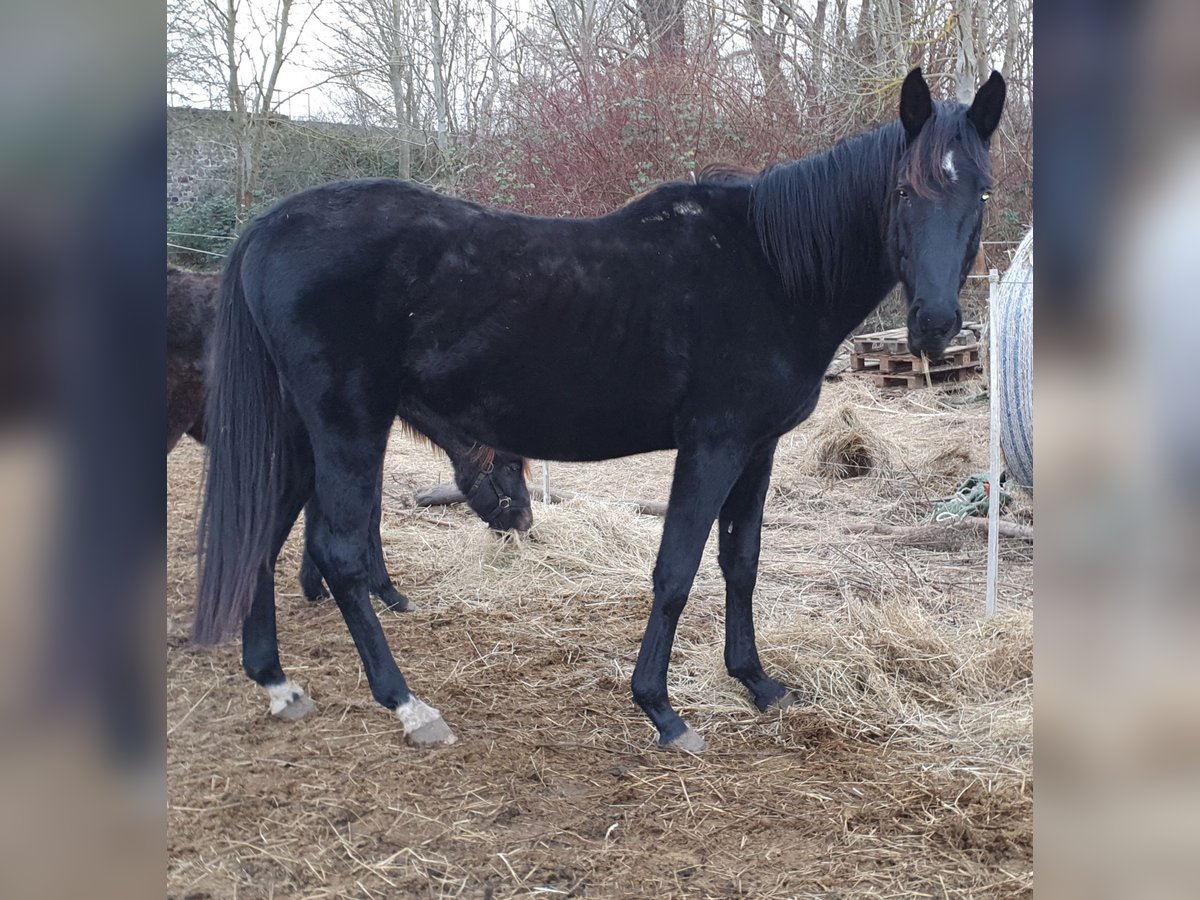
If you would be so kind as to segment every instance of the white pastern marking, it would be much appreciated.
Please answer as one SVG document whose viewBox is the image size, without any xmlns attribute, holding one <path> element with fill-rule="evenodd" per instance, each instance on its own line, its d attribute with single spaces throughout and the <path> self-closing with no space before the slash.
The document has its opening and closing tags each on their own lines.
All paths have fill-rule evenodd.
<svg viewBox="0 0 1200 900">
<path fill-rule="evenodd" d="M 410 695 L 410 700 L 396 707 L 396 714 L 401 721 L 406 735 L 410 734 L 423 726 L 442 717 L 439 711 L 420 700 L 414 695 Z"/>
<path fill-rule="evenodd" d="M 270 707 L 271 713 L 277 715 L 293 701 L 304 695 L 303 689 L 288 679 L 278 684 L 265 687 L 271 702 Z"/>
<path fill-rule="evenodd" d="M 702 211 L 701 205 L 693 201 L 679 201 L 674 204 L 673 208 L 676 213 L 680 215 L 699 215 Z"/>
<path fill-rule="evenodd" d="M 952 150 L 948 150 L 943 157 L 942 164 L 943 169 L 950 178 L 952 182 L 956 182 L 958 177 L 954 161 Z"/>
</svg>

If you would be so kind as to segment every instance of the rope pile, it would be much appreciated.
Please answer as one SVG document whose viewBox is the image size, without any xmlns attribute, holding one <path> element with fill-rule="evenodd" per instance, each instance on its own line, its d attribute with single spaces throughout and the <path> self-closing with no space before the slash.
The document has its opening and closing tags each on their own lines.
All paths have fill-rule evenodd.
<svg viewBox="0 0 1200 900">
<path fill-rule="evenodd" d="M 960 522 L 969 516 L 976 517 L 986 516 L 989 508 L 989 473 L 984 472 L 969 476 L 950 499 L 936 503 L 934 521 L 940 523 Z M 1011 498 L 1008 490 L 1009 480 L 1006 473 L 1002 473 L 1000 479 L 1000 508 Z"/>
<path fill-rule="evenodd" d="M 1019 244 L 1010 267 L 1001 279 L 995 290 L 998 357 L 998 384 L 992 386 L 993 401 L 1000 404 L 1000 431 L 1001 447 L 1007 469 L 1013 480 L 1032 494 L 1033 486 L 1032 405 L 1033 347 L 1033 233 L 1032 227 Z"/>
</svg>

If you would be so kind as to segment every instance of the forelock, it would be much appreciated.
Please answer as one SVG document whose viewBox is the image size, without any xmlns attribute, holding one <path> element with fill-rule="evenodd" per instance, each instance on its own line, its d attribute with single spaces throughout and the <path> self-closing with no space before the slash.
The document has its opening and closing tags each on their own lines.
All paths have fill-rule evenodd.
<svg viewBox="0 0 1200 900">
<path fill-rule="evenodd" d="M 933 198 L 944 195 L 972 168 L 985 173 L 991 172 L 987 145 L 980 137 L 966 117 L 966 107 L 960 104 L 936 103 L 934 115 L 927 121 L 915 140 L 907 148 L 901 161 L 900 170 L 903 179 L 922 197 Z"/>
</svg>

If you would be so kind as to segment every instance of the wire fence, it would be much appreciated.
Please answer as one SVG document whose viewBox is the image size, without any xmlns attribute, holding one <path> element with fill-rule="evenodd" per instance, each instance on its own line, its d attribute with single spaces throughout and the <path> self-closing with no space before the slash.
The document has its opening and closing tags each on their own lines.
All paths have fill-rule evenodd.
<svg viewBox="0 0 1200 900">
<path fill-rule="evenodd" d="M 224 253 L 219 253 L 194 247 L 190 247 L 183 245 L 167 241 L 165 245 L 169 248 L 187 252 L 201 254 L 221 259 L 225 258 L 228 255 Z"/>
<path fill-rule="evenodd" d="M 184 237 L 195 237 L 216 240 L 223 240 L 232 241 L 236 240 L 237 235 L 215 235 L 191 232 L 173 231 L 169 230 L 166 232 L 167 236 Z"/>
</svg>

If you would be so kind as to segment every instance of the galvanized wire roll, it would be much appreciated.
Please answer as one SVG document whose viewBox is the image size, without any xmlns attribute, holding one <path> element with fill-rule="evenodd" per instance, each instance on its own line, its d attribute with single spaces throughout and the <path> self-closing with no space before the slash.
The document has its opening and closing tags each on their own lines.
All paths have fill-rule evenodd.
<svg viewBox="0 0 1200 900">
<path fill-rule="evenodd" d="M 1012 480 L 1032 493 L 1033 483 L 1033 231 L 1031 227 L 1019 245 L 1011 265 L 1000 280 L 995 292 L 998 359 L 998 384 L 993 387 L 994 397 L 1000 404 L 1000 430 L 1001 446 L 1007 470 Z"/>
</svg>

